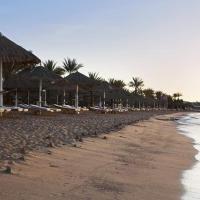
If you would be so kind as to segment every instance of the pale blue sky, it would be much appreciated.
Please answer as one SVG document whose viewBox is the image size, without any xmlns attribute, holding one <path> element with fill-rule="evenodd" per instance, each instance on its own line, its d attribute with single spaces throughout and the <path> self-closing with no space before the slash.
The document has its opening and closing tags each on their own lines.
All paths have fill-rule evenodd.
<svg viewBox="0 0 200 200">
<path fill-rule="evenodd" d="M 117 79 L 123 79 L 127 84 L 132 76 L 140 76 L 144 81 L 146 87 L 151 87 L 157 90 L 162 90 L 169 93 L 182 92 L 185 100 L 200 100 L 200 93 L 198 89 L 200 85 L 200 20 L 200 0 L 56 0 L 0 0 L 0 18 L 1 32 L 8 37 L 29 50 L 31 50 L 43 60 L 49 59 L 53 59 L 61 64 L 64 57 L 75 58 L 86 66 L 80 71 L 86 74 L 91 71 L 100 73 L 100 75 L 106 78 L 113 77 Z"/>
</svg>

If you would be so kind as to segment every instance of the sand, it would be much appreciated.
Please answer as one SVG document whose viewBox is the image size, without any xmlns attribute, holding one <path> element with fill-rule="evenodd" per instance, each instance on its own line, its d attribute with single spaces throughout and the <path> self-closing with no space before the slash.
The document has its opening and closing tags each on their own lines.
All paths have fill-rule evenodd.
<svg viewBox="0 0 200 200">
<path fill-rule="evenodd" d="M 0 199 L 5 200 L 104 200 L 179 200 L 183 191 L 180 180 L 182 171 L 190 167 L 194 160 L 193 156 L 195 153 L 190 140 L 184 136 L 177 133 L 176 128 L 176 122 L 163 119 L 158 117 L 128 126 L 119 131 L 97 137 L 90 137 L 77 144 L 77 147 L 68 146 L 57 148 L 51 148 L 51 154 L 31 152 L 24 162 L 12 166 L 13 175 L 0 174 Z"/>
<path fill-rule="evenodd" d="M 56 146 L 60 146 L 68 144 L 73 143 L 80 140 L 85 137 L 97 135 L 115 130 L 117 130 L 125 125 L 138 121 L 138 120 L 147 119 L 154 115 L 160 113 L 160 114 L 167 113 L 164 111 L 152 111 L 150 112 L 132 112 L 117 114 L 96 114 L 93 112 L 86 112 L 79 115 L 60 114 L 60 113 L 55 116 L 41 116 L 25 114 L 21 114 L 14 113 L 13 116 L 0 118 L 0 160 L 23 160 L 25 155 L 30 151 L 36 150 L 45 151 L 47 147 Z"/>
</svg>

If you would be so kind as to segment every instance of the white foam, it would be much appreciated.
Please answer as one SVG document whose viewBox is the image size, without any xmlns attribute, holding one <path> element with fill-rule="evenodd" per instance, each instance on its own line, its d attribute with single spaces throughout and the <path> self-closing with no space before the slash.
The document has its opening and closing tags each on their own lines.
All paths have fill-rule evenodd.
<svg viewBox="0 0 200 200">
<path fill-rule="evenodd" d="M 200 200 L 200 115 L 199 113 L 195 113 L 193 114 L 189 114 L 178 121 L 178 129 L 180 133 L 185 135 L 188 137 L 192 138 L 194 141 L 194 148 L 198 150 L 198 154 L 195 157 L 197 161 L 197 162 L 191 169 L 184 171 L 182 179 L 182 184 L 184 185 L 185 191 L 184 195 L 182 196 L 182 200 Z"/>
</svg>

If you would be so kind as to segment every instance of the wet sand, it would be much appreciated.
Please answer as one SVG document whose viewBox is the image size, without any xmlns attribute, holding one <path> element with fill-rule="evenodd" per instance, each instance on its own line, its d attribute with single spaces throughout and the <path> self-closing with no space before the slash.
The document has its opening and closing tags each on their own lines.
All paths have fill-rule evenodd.
<svg viewBox="0 0 200 200">
<path fill-rule="evenodd" d="M 119 131 L 108 134 L 88 138 L 83 141 L 78 143 L 77 147 L 67 146 L 59 148 L 51 148 L 51 154 L 41 153 L 30 153 L 25 162 L 12 166 L 13 175 L 0 174 L 0 199 L 5 200 L 27 200 L 105 200 L 176 200 L 180 198 L 183 191 L 180 180 L 182 171 L 190 167 L 194 160 L 193 157 L 195 153 L 190 140 L 184 136 L 177 133 L 176 129 L 176 125 L 174 121 L 162 120 L 158 117 L 131 125 L 130 125 Z"/>
</svg>

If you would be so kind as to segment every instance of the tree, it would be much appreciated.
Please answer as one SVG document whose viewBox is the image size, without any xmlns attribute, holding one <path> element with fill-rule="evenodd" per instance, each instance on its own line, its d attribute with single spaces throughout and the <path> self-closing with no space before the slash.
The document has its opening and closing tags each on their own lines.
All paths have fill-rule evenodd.
<svg viewBox="0 0 200 200">
<path fill-rule="evenodd" d="M 154 94 L 155 94 L 153 89 L 149 88 L 148 89 L 144 89 L 143 92 L 146 98 L 150 98 L 154 99 Z"/>
<path fill-rule="evenodd" d="M 77 72 L 80 68 L 84 67 L 83 64 L 78 64 L 76 60 L 77 59 L 73 59 L 67 58 L 68 59 L 64 59 L 63 63 L 63 67 L 68 74 L 69 72 L 69 74 Z"/>
<path fill-rule="evenodd" d="M 123 89 L 126 85 L 123 80 L 115 80 L 114 78 L 110 78 L 112 79 L 109 79 L 109 84 L 114 87 L 121 89 Z"/>
<path fill-rule="evenodd" d="M 103 78 L 102 79 L 99 75 L 99 73 L 93 72 L 89 72 L 88 74 L 90 79 L 94 80 L 95 81 L 104 81 Z"/>
<path fill-rule="evenodd" d="M 163 92 L 161 91 L 156 91 L 155 94 L 157 100 L 160 101 L 163 95 Z"/>
<path fill-rule="evenodd" d="M 139 94 L 139 90 L 141 90 L 144 85 L 144 84 L 143 80 L 138 77 L 134 77 L 133 76 L 132 81 L 129 82 L 129 86 L 134 88 L 134 93 L 138 95 Z"/>
<path fill-rule="evenodd" d="M 175 106 L 177 109 L 182 107 L 183 105 L 183 100 L 179 98 L 183 95 L 181 93 L 177 92 L 178 93 L 174 93 L 173 96 Z"/>
<path fill-rule="evenodd" d="M 146 99 L 147 104 L 150 106 L 152 106 L 152 102 L 154 107 L 155 105 L 155 93 L 153 89 L 149 88 L 146 89 L 145 90 L 144 88 L 143 93 Z"/>
<path fill-rule="evenodd" d="M 174 93 L 173 96 L 174 100 L 179 100 L 182 95 L 181 93 L 177 92 L 178 93 Z"/>
<path fill-rule="evenodd" d="M 44 68 L 48 69 L 49 71 L 53 72 L 58 75 L 60 76 L 64 75 L 65 71 L 63 68 L 55 66 L 58 64 L 52 60 L 48 60 L 44 62 L 43 63 Z"/>
</svg>

